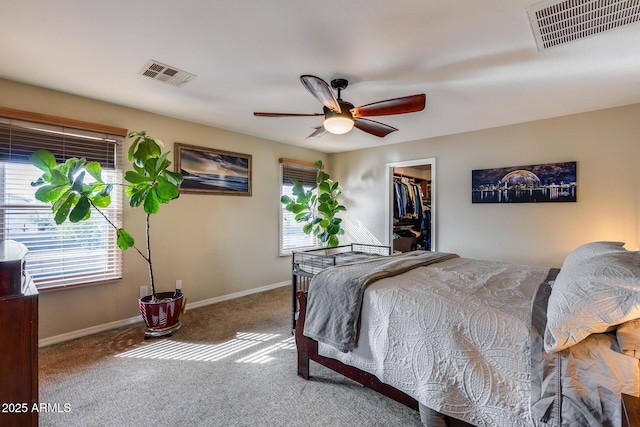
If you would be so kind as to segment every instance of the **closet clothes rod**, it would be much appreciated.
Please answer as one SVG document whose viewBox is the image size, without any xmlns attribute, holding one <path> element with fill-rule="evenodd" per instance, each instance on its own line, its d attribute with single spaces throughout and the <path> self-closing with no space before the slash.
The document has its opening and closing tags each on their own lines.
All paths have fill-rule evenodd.
<svg viewBox="0 0 640 427">
<path fill-rule="evenodd" d="M 408 175 L 402 174 L 403 175 L 395 174 L 394 173 L 394 178 L 393 176 L 394 181 L 402 181 L 403 178 L 408 180 L 410 182 L 415 184 L 418 179 L 424 180 L 424 179 Z"/>
<path fill-rule="evenodd" d="M 393 177 L 394 179 L 399 178 L 403 178 L 403 177 L 415 180 L 425 181 L 430 182 L 430 180 L 428 179 L 412 175 L 401 173 L 394 172 L 393 175 Z"/>
</svg>

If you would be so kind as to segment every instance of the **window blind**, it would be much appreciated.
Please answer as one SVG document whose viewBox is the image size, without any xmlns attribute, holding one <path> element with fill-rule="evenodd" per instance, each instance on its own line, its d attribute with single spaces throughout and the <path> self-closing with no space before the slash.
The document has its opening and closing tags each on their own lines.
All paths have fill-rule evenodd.
<svg viewBox="0 0 640 427">
<path fill-rule="evenodd" d="M 295 215 L 287 211 L 281 203 L 280 206 L 281 211 L 280 220 L 280 229 L 279 236 L 280 256 L 290 255 L 293 250 L 304 250 L 322 247 L 320 241 L 312 234 L 305 234 L 303 231 L 303 224 L 295 221 Z M 311 163 L 285 159 L 280 159 L 281 195 L 285 195 L 292 196 L 293 182 L 294 179 L 301 183 L 306 191 L 316 185 L 317 173 L 317 168 Z"/>
<path fill-rule="evenodd" d="M 115 184 L 111 196 L 112 204 L 103 211 L 115 225 L 121 226 L 123 205 L 122 169 L 120 163 L 123 135 L 116 135 L 4 117 L 0 117 L 0 239 L 13 240 L 23 243 L 29 250 L 25 266 L 39 289 L 55 288 L 87 284 L 118 279 L 122 277 L 122 251 L 117 247 L 115 231 L 99 213 L 93 210 L 88 221 L 56 225 L 50 206 L 36 200 L 34 194 L 36 189 L 29 184 L 43 173 L 29 163 L 29 155 L 37 149 L 47 149 L 55 155 L 57 163 L 61 163 L 72 157 L 86 157 L 88 161 L 97 161 L 103 166 L 103 181 Z"/>
</svg>

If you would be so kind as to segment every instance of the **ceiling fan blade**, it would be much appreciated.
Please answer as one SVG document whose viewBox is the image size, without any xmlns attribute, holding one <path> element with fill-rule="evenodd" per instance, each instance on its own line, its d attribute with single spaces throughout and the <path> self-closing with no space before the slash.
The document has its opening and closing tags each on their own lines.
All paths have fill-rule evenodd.
<svg viewBox="0 0 640 427">
<path fill-rule="evenodd" d="M 363 131 L 379 137 L 384 137 L 390 133 L 399 130 L 391 126 L 375 121 L 367 119 L 359 118 L 354 118 L 354 126 L 359 129 Z"/>
<path fill-rule="evenodd" d="M 333 111 L 340 113 L 341 111 L 341 107 L 336 99 L 332 90 L 328 84 L 322 79 L 318 77 L 310 75 L 302 75 L 300 79 L 305 88 L 326 107 Z"/>
<path fill-rule="evenodd" d="M 327 132 L 323 125 L 315 128 L 314 132 L 312 132 L 308 137 L 307 135 L 306 139 L 316 137 L 320 137 L 324 135 Z"/>
<path fill-rule="evenodd" d="M 425 108 L 426 98 L 426 94 L 418 94 L 420 95 L 415 95 L 391 99 L 377 102 L 354 108 L 350 110 L 354 117 L 382 116 L 387 115 L 392 115 L 410 113 L 420 111 Z"/>
<path fill-rule="evenodd" d="M 261 117 L 296 117 L 317 116 L 324 116 L 324 114 L 320 113 L 303 114 L 297 113 L 280 113 L 258 112 L 254 112 L 254 116 Z"/>
</svg>

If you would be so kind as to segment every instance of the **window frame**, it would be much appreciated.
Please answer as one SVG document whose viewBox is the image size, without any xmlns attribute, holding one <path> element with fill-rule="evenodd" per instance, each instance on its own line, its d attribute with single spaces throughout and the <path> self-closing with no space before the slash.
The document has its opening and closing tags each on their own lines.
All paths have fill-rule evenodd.
<svg viewBox="0 0 640 427">
<path fill-rule="evenodd" d="M 104 176 L 113 175 L 104 179 L 115 184 L 122 184 L 123 167 L 121 163 L 124 139 L 128 133 L 126 129 L 36 113 L 0 107 L 0 117 L 6 129 L 19 131 L 30 137 L 29 132 L 39 132 L 41 139 L 34 137 L 32 141 L 25 138 L 19 141 L 6 133 L 0 141 L 0 174 L 0 238 L 12 239 L 12 235 L 16 235 L 11 223 L 17 219 L 25 219 L 25 226 L 34 224 L 26 222 L 33 214 L 53 217 L 50 206 L 45 204 L 40 207 L 38 201 L 15 203 L 10 200 L 7 193 L 18 195 L 27 193 L 18 183 L 22 184 L 19 164 L 26 165 L 24 148 L 67 147 L 66 141 L 88 141 L 73 147 L 74 152 L 61 154 L 58 163 L 72 157 L 87 157 L 91 160 L 91 150 L 102 145 L 109 162 L 102 162 Z M 96 267 L 91 263 L 85 272 L 72 272 L 78 259 L 93 259 L 94 255 L 86 255 L 90 249 L 67 249 L 63 239 L 44 237 L 39 228 L 25 234 L 22 238 L 38 236 L 50 243 L 64 248 L 55 250 L 56 259 L 45 259 L 45 250 L 35 247 L 27 255 L 25 268 L 29 271 L 30 260 L 41 271 L 33 273 L 35 285 L 40 291 L 67 288 L 109 282 L 123 279 L 122 252 L 117 246 L 114 228 L 100 226 L 98 233 L 100 237 L 100 246 L 95 248 L 102 257 L 103 266 Z M 123 185 L 115 185 L 112 193 L 111 218 L 118 226 L 122 226 L 124 207 Z M 66 222 L 57 227 L 56 233 L 64 233 L 66 228 L 79 235 L 77 228 L 81 225 Z M 45 128 L 52 134 L 52 138 L 42 137 L 43 132 L 32 130 L 36 128 Z M 93 137 L 103 140 L 94 144 L 87 136 Z M 98 221 L 102 219 L 96 211 L 91 216 Z M 95 244 L 95 239 L 89 237 L 84 243 Z M 83 137 L 68 137 L 74 133 Z M 13 142 L 17 142 L 15 146 L 4 144 Z M 42 273 L 48 269 L 54 273 Z M 60 145 L 61 138 L 66 142 Z M 12 148 L 16 149 L 12 157 Z M 78 243 L 76 238 L 71 241 Z M 97 226 L 90 231 L 96 231 Z M 27 125 L 34 125 L 31 129 Z"/>
<path fill-rule="evenodd" d="M 305 234 L 302 230 L 304 224 L 300 223 L 290 224 L 289 228 L 284 225 L 289 221 L 295 222 L 294 215 L 286 210 L 281 202 L 279 206 L 280 211 L 279 216 L 279 256 L 290 256 L 292 252 L 317 249 L 322 248 L 322 243 L 314 234 Z M 316 185 L 318 170 L 314 163 L 292 159 L 282 158 L 279 159 L 280 197 L 286 194 L 285 187 L 285 180 L 293 178 L 304 183 Z M 297 240 L 303 244 L 287 244 L 284 240 Z M 293 235 L 286 232 L 296 227 L 299 231 Z M 311 175 L 315 176 L 315 179 L 311 180 Z M 308 189 L 311 185 L 305 186 Z"/>
</svg>

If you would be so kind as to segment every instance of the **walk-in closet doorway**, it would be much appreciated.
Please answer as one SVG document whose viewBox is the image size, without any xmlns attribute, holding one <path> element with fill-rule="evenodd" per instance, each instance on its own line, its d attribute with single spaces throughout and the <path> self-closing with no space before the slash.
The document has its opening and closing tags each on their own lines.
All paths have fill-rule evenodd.
<svg viewBox="0 0 640 427">
<path fill-rule="evenodd" d="M 394 177 L 404 176 L 411 180 L 413 178 L 419 181 L 428 181 L 428 190 L 429 194 L 425 194 L 426 201 L 430 210 L 430 250 L 435 251 L 437 247 L 436 244 L 436 188 L 436 158 L 427 158 L 421 159 L 386 163 L 386 215 L 385 215 L 387 227 L 386 240 L 385 244 L 393 247 L 394 235 L 394 226 L 397 232 L 398 226 L 397 221 L 394 221 Z"/>
</svg>

